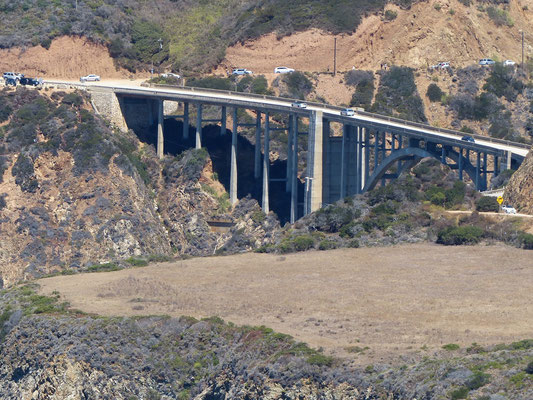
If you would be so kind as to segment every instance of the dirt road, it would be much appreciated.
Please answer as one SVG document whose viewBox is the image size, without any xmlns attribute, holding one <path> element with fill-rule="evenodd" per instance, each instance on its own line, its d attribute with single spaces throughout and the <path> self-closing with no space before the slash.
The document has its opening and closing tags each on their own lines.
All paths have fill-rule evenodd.
<svg viewBox="0 0 533 400">
<path fill-rule="evenodd" d="M 364 364 L 386 360 L 400 362 L 400 355 L 420 357 L 448 343 L 457 343 L 463 346 L 476 342 L 482 344 L 505 342 L 533 337 L 533 252 L 502 246 L 446 247 L 428 244 L 378 248 L 346 249 L 323 252 L 310 252 L 287 255 L 247 254 L 223 257 L 201 258 L 153 265 L 143 268 L 124 270 L 117 272 L 54 277 L 41 280 L 42 292 L 49 293 L 56 290 L 76 308 L 87 312 L 108 315 L 142 315 L 153 314 L 188 315 L 199 317 L 216 315 L 238 324 L 265 325 L 334 354 L 346 357 L 348 346 L 369 347 L 364 353 L 348 354 L 357 363 Z"/>
</svg>

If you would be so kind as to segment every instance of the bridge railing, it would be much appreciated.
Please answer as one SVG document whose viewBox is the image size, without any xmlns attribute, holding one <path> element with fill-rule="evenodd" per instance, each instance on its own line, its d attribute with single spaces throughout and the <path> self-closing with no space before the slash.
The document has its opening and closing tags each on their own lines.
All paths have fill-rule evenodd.
<svg viewBox="0 0 533 400">
<path fill-rule="evenodd" d="M 476 139 L 487 141 L 493 143 L 508 145 L 526 149 L 531 149 L 532 145 L 523 143 L 515 142 L 497 138 L 475 134 L 471 134 L 451 129 L 436 127 L 428 124 L 416 122 L 369 112 L 356 110 L 356 115 L 360 115 L 414 127 L 460 136 L 468 135 Z M 289 98 L 282 98 L 273 96 L 216 89 L 183 86 L 179 87 L 168 85 L 150 85 L 150 87 L 156 87 L 185 90 L 193 92 L 203 92 L 233 95 L 237 94 L 244 97 L 256 98 L 261 99 L 277 101 L 285 101 L 289 103 L 302 100 Z M 345 108 L 337 106 L 322 103 L 305 101 L 309 105 L 318 107 L 327 108 L 333 111 L 340 111 Z"/>
</svg>

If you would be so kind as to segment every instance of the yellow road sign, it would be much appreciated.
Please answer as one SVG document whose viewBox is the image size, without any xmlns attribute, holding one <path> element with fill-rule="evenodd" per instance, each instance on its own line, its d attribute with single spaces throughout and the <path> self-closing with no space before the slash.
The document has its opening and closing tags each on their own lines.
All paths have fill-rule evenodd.
<svg viewBox="0 0 533 400">
<path fill-rule="evenodd" d="M 503 202 L 503 198 L 502 196 L 498 196 L 497 198 L 497 202 L 501 205 Z"/>
</svg>

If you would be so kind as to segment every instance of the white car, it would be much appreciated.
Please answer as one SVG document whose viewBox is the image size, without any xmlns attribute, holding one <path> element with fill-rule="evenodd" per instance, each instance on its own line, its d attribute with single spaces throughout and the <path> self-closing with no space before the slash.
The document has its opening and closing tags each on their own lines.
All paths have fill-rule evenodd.
<svg viewBox="0 0 533 400">
<path fill-rule="evenodd" d="M 232 75 L 248 75 L 253 74 L 253 72 L 244 68 L 237 68 L 232 71 Z"/>
<path fill-rule="evenodd" d="M 98 75 L 93 74 L 89 74 L 89 75 L 80 78 L 81 83 L 82 82 L 95 81 L 100 81 L 100 76 Z"/>
<path fill-rule="evenodd" d="M 504 66 L 514 66 L 516 63 L 514 61 L 510 60 L 505 60 L 503 63 Z"/>
<path fill-rule="evenodd" d="M 340 115 L 343 116 L 354 116 L 355 114 L 355 110 L 350 108 L 346 108 L 346 109 L 341 110 Z"/>
<path fill-rule="evenodd" d="M 164 73 L 160 75 L 162 76 L 160 77 L 167 78 L 172 78 L 179 79 L 181 78 L 180 75 L 173 73 Z"/>
<path fill-rule="evenodd" d="M 4 80 L 11 79 L 15 80 L 19 80 L 23 78 L 24 76 L 24 74 L 12 72 L 4 72 L 3 75 Z"/>
<path fill-rule="evenodd" d="M 274 73 L 281 74 L 295 72 L 295 70 L 294 69 L 282 66 L 278 67 L 277 66 L 274 70 Z"/>
<path fill-rule="evenodd" d="M 495 61 L 489 58 L 484 58 L 479 61 L 479 65 L 491 65 L 495 64 Z"/>
<path fill-rule="evenodd" d="M 515 214 L 517 213 L 515 208 L 509 205 L 504 205 L 503 204 L 502 209 L 506 214 Z"/>
<path fill-rule="evenodd" d="M 451 68 L 450 63 L 451 62 L 441 62 L 437 64 L 438 68 L 442 69 Z"/>
<path fill-rule="evenodd" d="M 305 102 L 297 101 L 291 104 L 292 107 L 301 108 L 307 108 L 307 104 Z"/>
</svg>

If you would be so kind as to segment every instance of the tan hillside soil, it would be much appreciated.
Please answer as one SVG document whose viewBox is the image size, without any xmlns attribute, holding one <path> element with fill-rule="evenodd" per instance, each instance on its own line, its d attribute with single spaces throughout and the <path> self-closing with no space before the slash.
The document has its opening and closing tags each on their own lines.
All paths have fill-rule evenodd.
<svg viewBox="0 0 533 400">
<path fill-rule="evenodd" d="M 246 254 L 223 257 L 201 258 L 151 265 L 145 268 L 129 269 L 116 272 L 53 277 L 39 281 L 42 293 L 50 294 L 56 289 L 73 307 L 90 313 L 127 316 L 157 314 L 190 315 L 198 318 L 216 315 L 238 324 L 265 325 L 317 347 L 324 347 L 328 353 L 352 358 L 361 365 L 385 360 L 400 362 L 399 355 L 419 357 L 430 354 L 446 343 L 456 343 L 463 347 L 475 342 L 483 345 L 518 340 L 533 337 L 532 320 L 533 257 L 531 252 L 503 246 L 447 247 L 429 244 L 419 244 L 379 248 L 344 249 L 321 252 L 315 251 L 282 256 L 273 254 Z M 346 346 L 369 347 L 363 354 L 347 354 Z"/>
<path fill-rule="evenodd" d="M 53 40 L 48 51 L 40 46 L 31 47 L 26 49 L 0 49 L 0 71 L 9 71 L 20 72 L 28 76 L 35 76 L 47 78 L 78 79 L 82 76 L 89 74 L 97 74 L 104 78 L 129 78 L 132 74 L 125 70 L 117 70 L 105 46 L 95 44 L 83 38 L 65 36 Z"/>
</svg>

